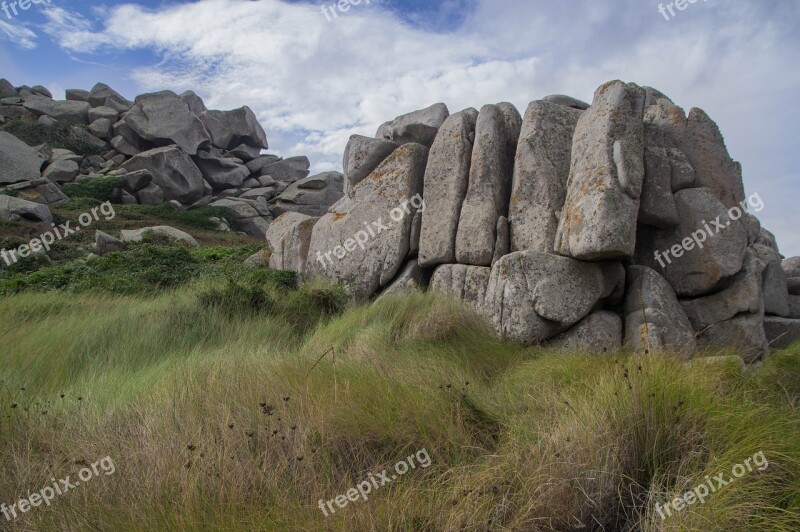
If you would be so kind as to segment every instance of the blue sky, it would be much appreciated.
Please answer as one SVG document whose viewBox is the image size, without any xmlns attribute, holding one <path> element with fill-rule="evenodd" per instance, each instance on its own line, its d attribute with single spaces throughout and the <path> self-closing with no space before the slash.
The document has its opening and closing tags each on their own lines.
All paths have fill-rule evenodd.
<svg viewBox="0 0 800 532">
<path fill-rule="evenodd" d="M 192 2 L 105 2 L 45 0 L 9 18 L 0 10 L 0 75 L 17 84 L 44 84 L 59 98 L 67 88 L 89 88 L 99 80 L 109 84 L 130 98 L 153 89 L 196 90 L 211 108 L 227 109 L 247 104 L 257 113 L 269 136 L 272 151 L 282 155 L 309 155 L 316 171 L 339 168 L 346 139 L 353 133 L 373 135 L 379 124 L 397 115 L 443 100 L 452 110 L 509 100 L 523 112 L 528 102 L 553 93 L 566 93 L 590 102 L 594 88 L 614 78 L 657 87 L 685 109 L 702 107 L 719 123 L 732 156 L 743 163 L 747 191 L 761 195 L 766 207 L 758 214 L 765 226 L 776 233 L 785 255 L 800 255 L 800 182 L 798 174 L 800 106 L 795 103 L 800 87 L 800 0 L 700 0 L 666 20 L 658 11 L 659 2 L 643 0 L 382 0 L 363 1 L 329 22 L 320 4 L 334 5 L 334 0 L 207 0 Z"/>
</svg>

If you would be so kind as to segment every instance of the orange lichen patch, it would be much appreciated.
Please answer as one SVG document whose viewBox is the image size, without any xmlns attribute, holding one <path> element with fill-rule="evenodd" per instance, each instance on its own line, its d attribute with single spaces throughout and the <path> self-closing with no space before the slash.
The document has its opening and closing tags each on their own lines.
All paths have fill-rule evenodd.
<svg viewBox="0 0 800 532">
<path fill-rule="evenodd" d="M 345 213 L 338 213 L 334 214 L 334 222 L 337 222 L 343 218 L 344 218 L 348 215 Z"/>
</svg>

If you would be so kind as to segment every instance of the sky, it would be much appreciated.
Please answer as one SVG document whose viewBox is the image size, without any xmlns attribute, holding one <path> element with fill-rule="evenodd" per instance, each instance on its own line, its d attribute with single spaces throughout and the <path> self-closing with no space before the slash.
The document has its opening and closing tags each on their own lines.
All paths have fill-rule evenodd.
<svg viewBox="0 0 800 532">
<path fill-rule="evenodd" d="M 395 116 L 444 101 L 452 112 L 508 100 L 523 113 L 529 102 L 556 92 L 591 101 L 595 88 L 616 78 L 657 88 L 683 108 L 701 107 L 718 123 L 732 156 L 743 163 L 747 193 L 760 195 L 765 207 L 755 215 L 777 236 L 784 256 L 800 255 L 800 182 L 797 163 L 800 158 L 800 105 L 800 0 L 697 0 L 670 14 L 666 2 L 631 0 L 363 0 L 340 11 L 332 0 L 215 0 L 162 2 L 154 1 L 94 3 L 83 0 L 40 0 L 24 9 L 0 11 L 0 75 L 16 85 L 45 85 L 60 99 L 67 88 L 90 89 L 97 81 L 107 83 L 130 99 L 143 92 L 195 90 L 210 108 L 227 109 L 247 105 L 255 111 L 268 135 L 271 152 L 283 156 L 308 155 L 316 172 L 341 168 L 342 153 L 350 134 L 374 135 L 379 125 Z"/>
</svg>

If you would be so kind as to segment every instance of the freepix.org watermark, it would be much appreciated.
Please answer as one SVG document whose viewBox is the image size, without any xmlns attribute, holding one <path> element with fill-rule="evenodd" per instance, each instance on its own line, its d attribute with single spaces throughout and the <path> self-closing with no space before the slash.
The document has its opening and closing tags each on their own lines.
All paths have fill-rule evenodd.
<svg viewBox="0 0 800 532">
<path fill-rule="evenodd" d="M 659 502 L 655 508 L 663 521 L 668 516 L 672 516 L 673 509 L 678 512 L 682 511 L 687 507 L 697 503 L 704 504 L 709 496 L 754 470 L 754 466 L 759 471 L 765 471 L 770 465 L 763 452 L 759 451 L 752 457 L 746 459 L 743 464 L 736 464 L 731 471 L 732 477 L 727 478 L 724 472 L 713 477 L 707 476 L 704 483 L 685 493 L 682 497 L 678 497 L 662 506 Z"/>
<path fill-rule="evenodd" d="M 345 493 L 327 501 L 319 500 L 318 506 L 326 518 L 335 513 L 334 504 L 340 509 L 344 508 L 351 502 L 356 502 L 360 499 L 367 501 L 372 490 L 386 485 L 419 466 L 424 469 L 430 466 L 432 462 L 427 450 L 423 448 L 395 465 L 392 472 L 388 469 L 376 474 L 370 473 L 367 479 L 359 483 L 356 487 L 350 489 Z"/>
<path fill-rule="evenodd" d="M 728 210 L 727 219 L 723 219 L 722 215 L 710 222 L 705 221 L 701 222 L 702 227 L 673 246 L 665 251 L 656 250 L 654 254 L 656 259 L 662 268 L 672 263 L 672 258 L 679 258 L 696 247 L 702 249 L 706 241 L 730 226 L 734 222 L 740 220 L 747 212 L 747 204 L 756 212 L 763 210 L 764 204 L 758 193 L 753 194 Z"/>
<path fill-rule="evenodd" d="M 23 11 L 27 11 L 32 5 L 45 4 L 52 5 L 52 0 L 16 0 L 9 3 L 3 0 L 0 4 L 0 8 L 6 15 L 9 20 L 12 19 L 12 11 L 14 16 L 18 16 L 19 13 L 17 7 Z"/>
<path fill-rule="evenodd" d="M 339 245 L 324 253 L 318 251 L 316 259 L 322 266 L 325 269 L 334 263 L 333 258 L 341 260 L 350 252 L 354 252 L 358 246 L 365 251 L 365 245 L 372 239 L 376 237 L 382 232 L 389 229 L 393 226 L 392 222 L 384 223 L 383 218 L 370 222 L 364 222 L 365 229 L 359 231 Z M 400 222 L 407 215 L 412 214 L 412 208 L 418 212 L 424 212 L 425 206 L 424 200 L 420 194 L 417 194 L 410 199 L 404 200 L 401 205 L 391 210 L 389 216 L 393 222 Z"/>
<path fill-rule="evenodd" d="M 701 0 L 676 0 L 665 5 L 663 3 L 659 3 L 658 8 L 659 13 L 664 16 L 665 20 L 669 21 L 676 16 L 675 8 L 679 11 L 683 11 L 687 9 L 689 5 L 699 2 Z M 703 0 L 705 3 L 707 0 Z"/>
<path fill-rule="evenodd" d="M 7 267 L 15 263 L 21 258 L 27 257 L 34 253 L 38 253 L 42 251 L 50 251 L 50 247 L 58 240 L 61 240 L 79 231 L 82 227 L 86 227 L 99 220 L 99 216 L 98 212 L 103 215 L 105 221 L 111 221 L 115 216 L 115 211 L 111 202 L 107 201 L 96 207 L 92 208 L 89 212 L 82 213 L 78 218 L 78 226 L 70 227 L 70 220 L 61 225 L 52 224 L 53 229 L 42 234 L 37 238 L 31 240 L 28 244 L 24 244 L 15 249 L 9 250 L 4 249 L 0 250 L 0 254 Z"/>
<path fill-rule="evenodd" d="M 18 513 L 25 514 L 33 508 L 43 505 L 50 506 L 52 502 L 57 496 L 61 496 L 78 487 L 81 483 L 85 483 L 100 475 L 101 470 L 107 476 L 113 474 L 116 470 L 113 460 L 108 456 L 80 470 L 77 474 L 78 480 L 70 481 L 70 475 L 57 481 L 55 478 L 51 479 L 51 484 L 33 493 L 29 493 L 27 498 L 23 497 L 13 504 L 8 505 L 4 503 L 0 504 L 0 511 L 8 522 L 15 520 L 19 517 Z"/>
<path fill-rule="evenodd" d="M 356 6 L 361 4 L 362 0 L 340 0 L 330 5 L 330 6 L 324 3 L 321 6 L 321 11 L 329 22 L 339 17 L 339 12 L 345 13 L 349 11 L 352 6 Z M 370 0 L 364 0 L 364 4 L 370 5 Z"/>
</svg>

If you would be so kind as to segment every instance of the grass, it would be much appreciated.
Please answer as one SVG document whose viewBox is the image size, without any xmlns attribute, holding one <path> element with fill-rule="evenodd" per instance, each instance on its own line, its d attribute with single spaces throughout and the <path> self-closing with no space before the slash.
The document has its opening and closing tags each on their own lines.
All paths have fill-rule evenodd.
<svg viewBox="0 0 800 532">
<path fill-rule="evenodd" d="M 297 289 L 288 277 L 258 268 L 252 272 L 201 279 L 150 295 L 109 295 L 97 291 L 74 294 L 27 292 L 0 299 L 0 332 L 5 340 L 0 360 L 0 502 L 12 503 L 21 497 L 108 455 L 117 468 L 54 500 L 51 507 L 34 508 L 17 523 L 21 529 L 194 530 L 567 530 L 582 526 L 590 530 L 797 530 L 800 525 L 800 348 L 773 355 L 761 368 L 745 371 L 729 357 L 685 362 L 664 356 L 562 354 L 500 342 L 473 316 L 450 300 L 430 294 L 386 299 L 343 311 L 335 290 L 320 285 Z M 770 467 L 750 474 L 663 522 L 653 509 L 761 451 Z M 326 518 L 317 506 L 423 448 L 431 455 L 432 466 L 415 469 Z M 267 304 L 253 304 L 252 287 L 261 287 Z"/>
</svg>

